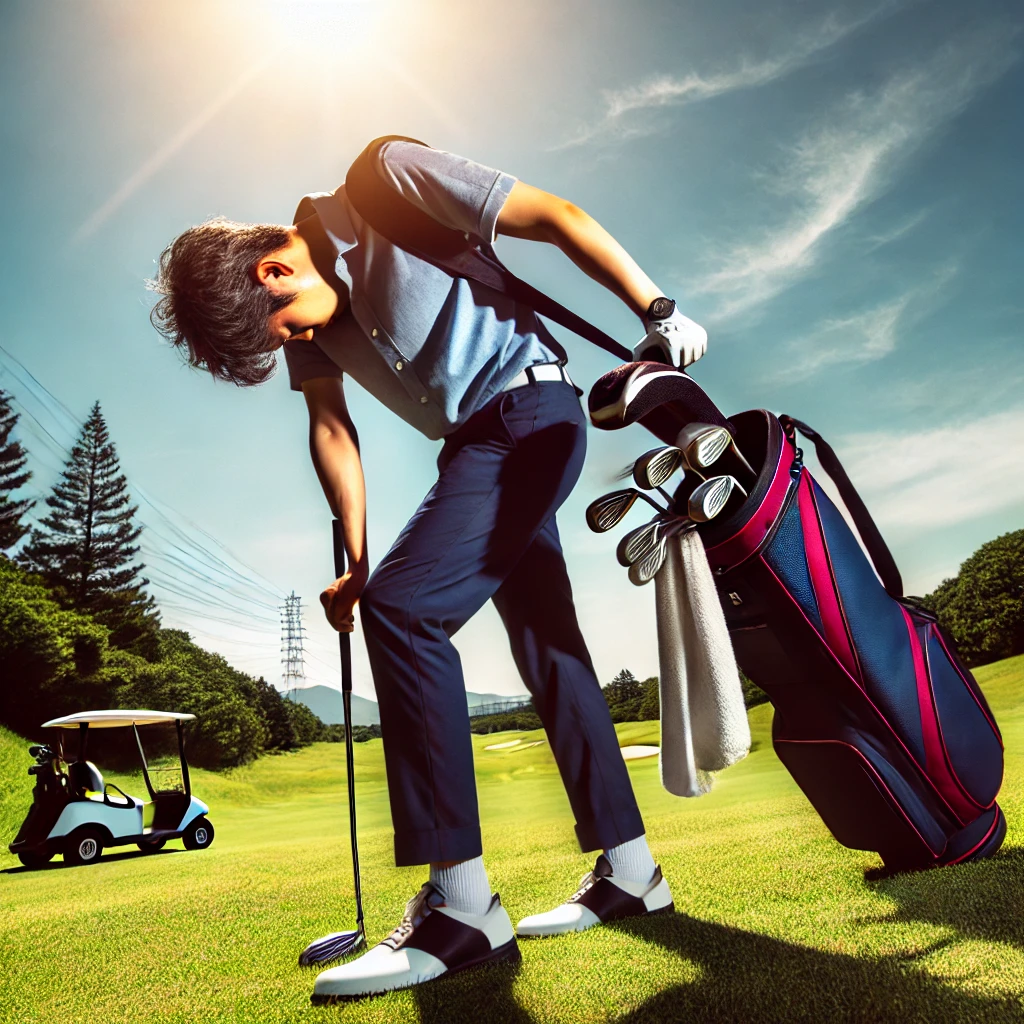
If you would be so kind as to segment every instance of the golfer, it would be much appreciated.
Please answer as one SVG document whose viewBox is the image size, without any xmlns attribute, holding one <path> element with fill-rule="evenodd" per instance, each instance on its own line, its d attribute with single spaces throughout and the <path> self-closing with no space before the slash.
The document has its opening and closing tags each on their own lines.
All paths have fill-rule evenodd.
<svg viewBox="0 0 1024 1024">
<path fill-rule="evenodd" d="M 390 936 L 362 956 L 318 975 L 313 998 L 326 1001 L 402 988 L 486 962 L 518 959 L 516 936 L 549 936 L 672 908 L 672 896 L 651 854 L 618 741 L 576 617 L 554 515 L 581 475 L 586 443 L 586 418 L 553 339 L 534 311 L 472 280 L 454 277 L 392 244 L 360 217 L 342 188 L 303 199 L 292 226 L 209 221 L 182 233 L 160 256 L 154 324 L 196 367 L 241 386 L 259 385 L 272 375 L 277 349 L 283 349 L 292 389 L 303 393 L 309 411 L 311 457 L 331 510 L 343 525 L 349 570 L 320 595 L 333 627 L 350 632 L 357 602 L 379 703 L 397 866 L 430 864 L 429 877 Z M 493 600 L 507 631 L 513 657 L 543 724 L 572 808 L 582 851 L 601 851 L 594 869 L 564 904 L 512 924 L 485 871 L 464 678 L 452 637 L 487 600 Z M 643 321 L 646 344 L 656 340 L 684 366 L 703 355 L 707 334 L 680 313 L 614 239 L 580 208 L 496 170 L 410 141 L 390 141 L 376 151 L 377 169 L 394 193 L 478 245 L 504 235 L 556 245 L 578 268 L 616 294 Z M 349 376 L 427 438 L 442 440 L 437 482 L 372 574 L 366 542 L 364 483 L 357 434 L 345 401 L 344 379 Z"/>
</svg>

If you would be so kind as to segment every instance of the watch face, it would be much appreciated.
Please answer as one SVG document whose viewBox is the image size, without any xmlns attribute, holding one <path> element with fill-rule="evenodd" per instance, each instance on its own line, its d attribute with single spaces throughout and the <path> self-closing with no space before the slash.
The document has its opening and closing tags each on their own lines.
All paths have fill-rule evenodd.
<svg viewBox="0 0 1024 1024">
<path fill-rule="evenodd" d="M 661 320 L 671 316 L 675 308 L 675 302 L 667 297 L 659 297 L 652 301 L 648 311 L 648 319 L 653 320 Z"/>
</svg>

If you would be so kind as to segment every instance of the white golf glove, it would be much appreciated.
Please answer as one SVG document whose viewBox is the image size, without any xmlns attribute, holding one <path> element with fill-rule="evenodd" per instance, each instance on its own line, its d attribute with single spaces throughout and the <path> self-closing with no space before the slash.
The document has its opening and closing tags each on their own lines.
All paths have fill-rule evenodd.
<svg viewBox="0 0 1024 1024">
<path fill-rule="evenodd" d="M 671 302 L 671 312 L 655 320 L 650 314 L 661 312 L 671 301 L 660 297 L 653 302 L 644 320 L 648 328 L 647 334 L 633 349 L 634 359 L 638 361 L 646 360 L 666 362 L 680 369 L 685 368 L 702 357 L 707 349 L 707 333 L 702 327 L 679 312 Z"/>
</svg>

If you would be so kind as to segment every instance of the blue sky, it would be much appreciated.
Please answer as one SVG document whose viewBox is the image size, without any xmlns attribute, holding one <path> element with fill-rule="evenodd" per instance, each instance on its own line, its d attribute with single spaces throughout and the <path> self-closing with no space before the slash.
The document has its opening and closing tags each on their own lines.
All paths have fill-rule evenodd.
<svg viewBox="0 0 1024 1024">
<path fill-rule="evenodd" d="M 224 0 L 9 0 L 0 7 L 0 215 L 5 250 L 0 288 L 0 344 L 80 420 L 99 398 L 132 485 L 166 513 L 143 501 L 154 584 L 168 624 L 186 626 L 247 670 L 279 678 L 275 601 L 294 588 L 309 606 L 330 575 L 329 514 L 308 461 L 304 404 L 281 376 L 248 392 L 214 383 L 182 367 L 148 324 L 147 279 L 161 248 L 180 230 L 213 214 L 286 223 L 303 193 L 334 188 L 365 141 L 383 133 L 409 134 L 492 165 L 578 203 L 607 227 L 686 313 L 708 327 L 711 347 L 693 373 L 726 412 L 763 406 L 806 419 L 834 443 L 892 545 L 911 593 L 930 590 L 983 541 L 1024 525 L 1024 362 L 1021 285 L 1024 15 L 1010 2 L 773 3 L 520 1 L 517 5 L 415 0 L 228 2 Z M 583 626 L 603 681 L 625 665 L 641 676 L 657 671 L 652 588 L 632 588 L 613 558 L 614 539 L 587 533 L 582 510 L 651 439 L 639 427 L 615 434 L 593 432 L 585 475 L 559 517 Z M 368 483 L 371 556 L 380 557 L 432 482 L 435 447 L 352 386 L 351 404 L 362 438 Z M 634 317 L 550 248 L 502 239 L 500 249 L 514 269 L 629 344 L 639 335 Z M 470 690 L 518 693 L 520 687 L 496 615 L 488 608 L 457 637 Z M 333 639 L 314 606 L 307 618 L 310 681 L 336 683 Z M 68 416 L 40 403 L 5 358 L 0 381 L 60 440 L 74 431 Z M 24 438 L 37 460 L 36 491 L 45 492 L 59 466 L 59 451 L 26 416 Z M 575 378 L 586 388 L 612 364 L 607 356 L 563 332 Z M 234 566 L 230 587 L 192 586 L 196 542 Z M 361 644 L 357 644 L 357 691 L 372 695 Z"/>
</svg>

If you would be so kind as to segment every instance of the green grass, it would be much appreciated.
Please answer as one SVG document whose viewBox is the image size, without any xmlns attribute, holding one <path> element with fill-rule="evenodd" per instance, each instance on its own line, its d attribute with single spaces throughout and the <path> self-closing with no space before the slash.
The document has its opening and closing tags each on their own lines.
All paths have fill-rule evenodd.
<svg viewBox="0 0 1024 1024">
<path fill-rule="evenodd" d="M 354 922 L 340 745 L 320 745 L 221 775 L 195 771 L 194 788 L 211 806 L 218 837 L 208 852 L 110 853 L 95 867 L 27 872 L 0 852 L 0 1022 L 78 1024 L 335 1021 L 526 1024 L 554 1022 L 785 1021 L 1024 1021 L 1024 657 L 978 671 L 1005 734 L 1008 770 L 1001 798 L 1010 828 L 1003 852 L 985 863 L 875 881 L 864 878 L 878 859 L 837 845 L 774 756 L 769 739 L 770 706 L 750 712 L 756 748 L 746 760 L 720 775 L 710 796 L 683 802 L 660 788 L 656 758 L 630 764 L 653 850 L 672 886 L 678 914 L 555 939 L 522 942 L 522 967 L 482 969 L 402 993 L 336 1008 L 312 1008 L 307 1001 L 314 975 L 294 965 L 308 939 Z M 514 919 L 562 901 L 591 863 L 575 846 L 568 806 L 547 746 L 486 752 L 485 746 L 511 739 L 538 740 L 540 732 L 474 736 L 486 858 L 492 880 Z M 371 942 L 389 932 L 426 869 L 393 869 L 381 743 L 372 740 L 356 747 L 363 884 Z M 16 828 L 27 802 L 29 760 L 22 741 L 0 730 L 0 833 Z M 618 726 L 621 744 L 658 741 L 657 722 Z M 142 791 L 138 779 L 118 780 L 130 793 Z"/>
</svg>

